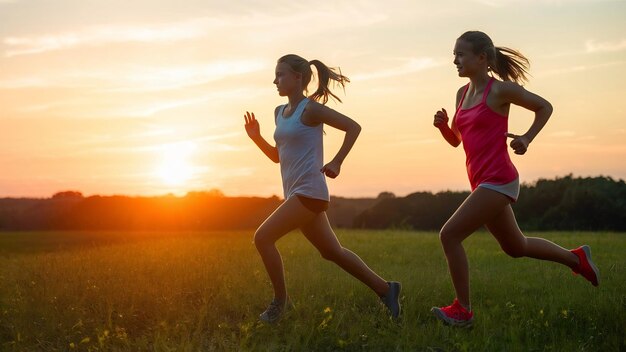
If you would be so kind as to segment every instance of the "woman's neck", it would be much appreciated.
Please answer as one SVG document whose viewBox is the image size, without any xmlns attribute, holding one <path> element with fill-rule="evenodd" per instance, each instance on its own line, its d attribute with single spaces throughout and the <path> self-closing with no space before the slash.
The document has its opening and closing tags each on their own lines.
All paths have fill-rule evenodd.
<svg viewBox="0 0 626 352">
<path fill-rule="evenodd" d="M 303 93 L 301 92 L 300 92 L 288 96 L 288 103 L 290 110 L 296 107 L 305 97 Z"/>
<path fill-rule="evenodd" d="M 470 83 L 471 81 L 470 89 L 474 91 L 475 92 L 483 91 L 488 83 L 491 79 L 493 77 L 490 77 L 486 72 L 478 74 L 476 76 L 470 77 Z"/>
</svg>

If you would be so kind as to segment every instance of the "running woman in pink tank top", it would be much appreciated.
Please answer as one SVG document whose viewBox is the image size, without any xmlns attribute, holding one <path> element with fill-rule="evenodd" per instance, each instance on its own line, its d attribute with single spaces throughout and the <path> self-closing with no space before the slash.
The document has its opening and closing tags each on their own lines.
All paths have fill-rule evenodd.
<svg viewBox="0 0 626 352">
<path fill-rule="evenodd" d="M 516 83 L 526 79 L 528 60 L 515 50 L 495 46 L 485 32 L 469 31 L 458 37 L 454 49 L 454 62 L 459 76 L 469 78 L 470 82 L 458 90 L 456 98 L 457 108 L 449 127 L 447 111 L 443 109 L 434 114 L 434 125 L 449 144 L 455 147 L 462 143 L 466 154 L 466 165 L 472 192 L 441 229 L 440 238 L 447 261 L 456 296 L 452 305 L 445 307 L 435 307 L 431 310 L 438 318 L 451 325 L 465 326 L 473 324 L 473 317 L 470 302 L 468 261 L 462 244 L 463 240 L 484 225 L 499 243 L 502 249 L 513 258 L 528 257 L 557 262 L 567 266 L 597 287 L 600 273 L 592 261 L 589 247 L 585 245 L 573 250 L 567 250 L 545 239 L 524 236 L 517 225 L 511 205 L 517 198 L 519 191 L 519 176 L 507 152 L 506 137 L 512 138 L 510 145 L 516 154 L 524 155 L 530 144 L 546 123 L 552 113 L 552 106 L 547 100 L 526 90 Z M 527 132 L 520 136 L 508 132 L 507 125 L 509 110 L 511 103 L 535 112 L 535 119 Z M 491 71 L 502 80 L 497 80 L 490 76 Z"/>
</svg>

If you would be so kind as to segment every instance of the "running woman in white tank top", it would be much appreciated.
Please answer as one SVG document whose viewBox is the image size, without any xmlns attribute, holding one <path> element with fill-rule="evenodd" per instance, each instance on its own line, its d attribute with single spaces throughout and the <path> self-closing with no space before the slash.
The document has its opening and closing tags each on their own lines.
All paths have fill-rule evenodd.
<svg viewBox="0 0 626 352">
<path fill-rule="evenodd" d="M 313 126 L 305 125 L 302 121 L 302 115 L 310 100 L 304 97 L 300 102 L 291 116 L 285 116 L 284 112 L 288 105 L 281 106 L 275 119 L 276 125 L 274 136 L 279 156 L 284 195 L 285 200 L 296 195 L 329 202 L 329 193 L 324 174 L 321 171 L 323 167 L 323 123 Z"/>
<path fill-rule="evenodd" d="M 274 114 L 276 126 L 274 137 L 277 146 L 272 146 L 261 136 L 259 124 L 253 113 L 245 112 L 245 126 L 247 134 L 264 153 L 273 161 L 280 164 L 285 200 L 264 222 L 255 233 L 254 242 L 260 254 L 273 286 L 274 298 L 267 309 L 260 316 L 261 321 L 274 322 L 278 320 L 286 308 L 288 301 L 281 256 L 275 245 L 276 241 L 294 229 L 300 229 L 304 235 L 320 252 L 325 259 L 332 261 L 373 290 L 387 307 L 394 318 L 400 314 L 399 296 L 400 292 L 400 282 L 387 282 L 370 269 L 355 253 L 341 246 L 330 225 L 325 211 L 328 207 L 329 197 L 325 176 L 333 178 L 338 176 L 343 162 L 359 135 L 361 128 L 355 121 L 325 106 L 329 96 L 341 101 L 328 87 L 331 79 L 343 86 L 349 79 L 317 60 L 308 61 L 296 55 L 287 55 L 280 58 L 277 63 L 274 83 L 280 96 L 288 96 L 288 104 L 276 107 Z M 323 124 L 331 126 L 346 132 L 342 147 L 328 164 L 323 164 Z M 312 75 L 311 64 L 317 69 L 319 85 L 316 91 L 308 98 L 304 95 Z"/>
</svg>

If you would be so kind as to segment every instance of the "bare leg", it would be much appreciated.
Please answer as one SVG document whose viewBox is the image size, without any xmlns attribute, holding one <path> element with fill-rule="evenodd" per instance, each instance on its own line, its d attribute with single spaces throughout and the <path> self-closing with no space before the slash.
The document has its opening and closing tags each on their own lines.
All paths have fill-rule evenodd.
<svg viewBox="0 0 626 352">
<path fill-rule="evenodd" d="M 497 192 L 479 187 L 472 192 L 446 223 L 440 232 L 440 238 L 447 261 L 451 277 L 459 303 L 466 307 L 470 307 L 469 288 L 469 272 L 467 259 L 465 251 L 462 245 L 462 241 L 486 223 L 490 221 L 497 215 L 510 203 L 510 199 L 503 195 Z"/>
<path fill-rule="evenodd" d="M 289 232 L 299 227 L 303 224 L 311 222 L 315 216 L 315 214 L 303 206 L 299 200 L 295 197 L 291 197 L 281 204 L 265 221 L 257 230 L 254 237 L 254 242 L 258 251 L 260 254 L 273 286 L 275 298 L 284 302 L 287 298 L 282 259 L 278 250 L 275 245 L 276 241 Z"/>
<path fill-rule="evenodd" d="M 389 289 L 387 282 L 379 276 L 366 265 L 360 257 L 348 249 L 342 247 L 331 227 L 325 212 L 318 214 L 312 221 L 301 227 L 301 229 L 306 238 L 318 249 L 322 257 L 337 264 L 344 270 L 362 282 L 373 290 L 377 295 L 382 296 L 386 295 Z"/>
<path fill-rule="evenodd" d="M 563 264 L 572 268 L 578 265 L 579 260 L 575 254 L 564 248 L 559 246 L 552 242 L 542 238 L 528 237 L 524 236 L 518 226 L 511 206 L 507 205 L 501 213 L 486 224 L 488 229 L 498 241 L 502 249 L 510 256 L 516 258 L 524 256 L 544 260 L 554 261 Z"/>
</svg>

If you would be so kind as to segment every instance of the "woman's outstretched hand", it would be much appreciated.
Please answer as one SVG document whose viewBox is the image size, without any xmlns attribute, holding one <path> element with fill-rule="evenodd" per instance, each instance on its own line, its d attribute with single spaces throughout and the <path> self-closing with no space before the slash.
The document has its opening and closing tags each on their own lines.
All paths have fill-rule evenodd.
<svg viewBox="0 0 626 352">
<path fill-rule="evenodd" d="M 260 137 L 260 127 L 258 122 L 255 117 L 254 113 L 247 112 L 244 116 L 245 122 L 245 128 L 247 133 L 250 138 L 254 140 L 256 138 Z"/>
<path fill-rule="evenodd" d="M 437 128 L 441 128 L 448 125 L 448 121 L 449 119 L 446 111 L 443 107 L 442 110 L 437 111 L 437 112 L 434 116 L 434 121 L 433 125 Z"/>
<path fill-rule="evenodd" d="M 511 133 L 506 133 L 506 137 L 513 138 L 513 139 L 510 143 L 510 147 L 514 150 L 515 154 L 524 155 L 527 150 L 530 142 L 527 137 L 523 136 L 516 135 Z"/>
</svg>

